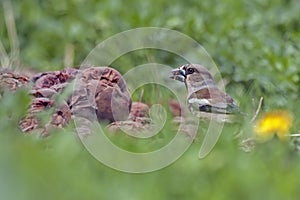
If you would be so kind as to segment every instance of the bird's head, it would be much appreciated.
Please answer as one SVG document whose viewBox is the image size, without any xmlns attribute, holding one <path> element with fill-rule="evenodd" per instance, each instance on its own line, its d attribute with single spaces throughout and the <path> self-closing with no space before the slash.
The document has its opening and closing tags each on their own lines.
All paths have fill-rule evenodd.
<svg viewBox="0 0 300 200">
<path fill-rule="evenodd" d="M 171 78 L 185 83 L 188 89 L 194 88 L 194 89 L 209 85 L 215 85 L 215 82 L 212 76 L 208 70 L 202 66 L 198 64 L 187 64 L 185 65 L 179 67 L 179 68 L 172 70 L 172 74 Z"/>
</svg>

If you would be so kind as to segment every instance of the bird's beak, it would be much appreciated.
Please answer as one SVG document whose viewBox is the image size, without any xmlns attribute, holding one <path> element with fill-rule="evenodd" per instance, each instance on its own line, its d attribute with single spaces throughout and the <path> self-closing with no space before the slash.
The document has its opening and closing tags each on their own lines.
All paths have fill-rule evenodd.
<svg viewBox="0 0 300 200">
<path fill-rule="evenodd" d="M 182 68 L 178 68 L 171 71 L 171 73 L 172 73 L 170 77 L 171 78 L 175 80 L 177 80 L 183 82 L 184 82 L 186 77 L 185 70 L 181 69 Z"/>
</svg>

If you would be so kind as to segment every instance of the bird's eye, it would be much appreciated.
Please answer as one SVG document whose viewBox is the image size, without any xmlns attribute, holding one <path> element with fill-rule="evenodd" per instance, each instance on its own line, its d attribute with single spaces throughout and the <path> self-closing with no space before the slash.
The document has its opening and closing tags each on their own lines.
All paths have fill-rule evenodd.
<svg viewBox="0 0 300 200">
<path fill-rule="evenodd" d="M 187 70 L 188 74 L 193 74 L 194 73 L 194 69 L 192 68 L 188 68 Z"/>
</svg>

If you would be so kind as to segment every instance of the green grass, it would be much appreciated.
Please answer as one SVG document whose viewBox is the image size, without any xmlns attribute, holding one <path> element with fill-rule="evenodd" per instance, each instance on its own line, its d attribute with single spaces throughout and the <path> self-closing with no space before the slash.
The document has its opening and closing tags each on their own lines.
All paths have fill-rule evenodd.
<svg viewBox="0 0 300 200">
<path fill-rule="evenodd" d="M 291 131 L 296 134 L 299 130 L 300 54 L 300 20 L 300 4 L 295 0 L 262 0 L 246 1 L 226 0 L 198 1 L 194 0 L 182 1 L 169 1 L 165 0 L 141 1 L 130 0 L 126 2 L 118 0 L 92 1 L 71 0 L 63 1 L 39 1 L 35 0 L 19 1 L 12 2 L 20 48 L 20 56 L 21 64 L 13 63 L 13 67 L 42 71 L 62 69 L 64 65 L 65 48 L 71 44 L 74 48 L 73 66 L 78 66 L 95 46 L 100 42 L 119 32 L 138 27 L 155 26 L 173 29 L 188 35 L 199 42 L 207 50 L 214 60 L 227 84 L 226 91 L 239 102 L 242 110 L 252 114 L 252 97 L 257 102 L 261 96 L 265 98 L 261 113 L 279 108 L 290 111 L 294 116 L 294 123 Z M 242 129 L 245 139 L 253 134 L 249 122 L 251 115 L 239 126 L 226 125 L 217 144 L 211 153 L 205 159 L 199 160 L 198 154 L 205 132 L 205 124 L 200 129 L 197 138 L 181 158 L 166 168 L 146 174 L 130 174 L 117 171 L 105 166 L 93 158 L 83 146 L 71 126 L 63 130 L 57 130 L 48 138 L 39 138 L 37 134 L 25 135 L 18 130 L 18 122 L 25 114 L 29 101 L 26 91 L 21 90 L 15 93 L 1 93 L 0 106 L 0 199 L 7 199 L 152 199 L 273 199 L 298 199 L 300 195 L 298 187 L 300 185 L 299 156 L 291 142 L 282 142 L 275 139 L 265 143 L 258 143 L 251 153 L 244 153 L 239 146 L 240 141 L 236 137 L 236 132 Z M 185 61 L 171 53 L 155 50 L 141 50 L 124 55 L 111 64 L 123 74 L 135 66 L 153 61 L 175 67 Z M 112 140 L 124 148 L 136 151 L 152 150 L 166 144 L 174 136 L 174 125 L 168 124 L 160 135 L 148 140 L 137 141 L 132 138 L 123 136 L 119 137 L 113 136 Z M 156 85 L 150 85 L 139 89 L 133 95 L 134 100 L 139 100 L 142 88 L 144 91 L 143 101 L 150 104 L 159 103 L 167 107 L 167 100 L 174 97 L 167 89 Z M 4 17 L 0 17 L 0 39 L 8 53 L 12 48 Z M 0 6 L 0 15 L 4 15 L 4 10 Z"/>
</svg>

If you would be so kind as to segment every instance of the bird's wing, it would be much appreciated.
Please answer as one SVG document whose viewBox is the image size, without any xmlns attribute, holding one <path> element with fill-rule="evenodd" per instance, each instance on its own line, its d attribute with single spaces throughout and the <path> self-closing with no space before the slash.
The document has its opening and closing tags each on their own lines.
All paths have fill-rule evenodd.
<svg viewBox="0 0 300 200">
<path fill-rule="evenodd" d="M 192 93 L 192 94 L 189 95 L 188 100 L 189 108 L 195 110 L 195 109 L 199 109 L 201 111 L 208 112 L 221 113 L 225 113 L 229 114 L 230 113 L 234 113 L 238 111 L 238 107 L 234 100 L 228 95 L 217 88 L 216 87 L 210 88 L 207 87 Z"/>
</svg>

